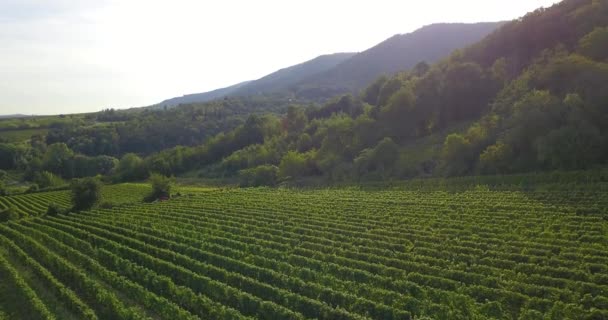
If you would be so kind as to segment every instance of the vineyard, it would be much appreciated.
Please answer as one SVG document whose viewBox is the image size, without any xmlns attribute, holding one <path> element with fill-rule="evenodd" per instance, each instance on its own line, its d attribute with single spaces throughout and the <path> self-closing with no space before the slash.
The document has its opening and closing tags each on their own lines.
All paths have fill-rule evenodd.
<svg viewBox="0 0 608 320">
<path fill-rule="evenodd" d="M 11 196 L 0 197 L 0 211 L 7 208 L 11 207 L 22 216 L 37 216 L 46 212 L 49 204 L 54 203 L 64 208 L 71 207 L 69 190 L 56 191 L 22 194 Z M 122 184 L 105 186 L 102 190 L 102 199 L 108 203 L 112 203 L 114 205 L 135 202 L 141 202 L 144 197 L 150 192 L 150 186 L 143 184 L 126 184 Z"/>
<path fill-rule="evenodd" d="M 608 198 L 602 188 L 521 192 L 476 188 L 461 192 L 427 191 L 330 189 L 320 190 L 258 189 L 203 189 L 159 203 L 136 203 L 68 215 L 32 217 L 0 225 L 0 318 L 23 319 L 608 319 Z M 66 204 L 69 195 L 64 191 L 0 198 L 0 204 L 9 201 L 25 211 L 40 212 L 48 201 Z M 107 189 L 105 198 L 134 196 L 125 185 Z"/>
</svg>

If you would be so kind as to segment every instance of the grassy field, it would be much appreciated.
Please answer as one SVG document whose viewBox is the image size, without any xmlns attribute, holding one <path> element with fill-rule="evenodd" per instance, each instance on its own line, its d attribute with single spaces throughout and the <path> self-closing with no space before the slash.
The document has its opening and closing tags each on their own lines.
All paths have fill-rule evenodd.
<svg viewBox="0 0 608 320">
<path fill-rule="evenodd" d="M 450 192 L 429 187 L 435 182 L 428 182 L 424 191 L 406 184 L 388 189 L 230 189 L 186 187 L 169 201 L 148 204 L 133 202 L 116 207 L 54 217 L 43 216 L 0 224 L 0 272 L 7 281 L 0 286 L 0 312 L 13 319 L 423 319 L 608 319 L 608 226 L 606 184 L 598 181 L 572 189 L 549 187 L 526 191 L 496 190 L 481 186 Z M 134 199 L 136 185 L 114 186 L 113 196 Z M 16 308 L 6 301 L 19 301 L 23 308 Z M 57 192 L 54 201 L 67 195 Z M 26 195 L 42 198 L 43 194 Z"/>
</svg>

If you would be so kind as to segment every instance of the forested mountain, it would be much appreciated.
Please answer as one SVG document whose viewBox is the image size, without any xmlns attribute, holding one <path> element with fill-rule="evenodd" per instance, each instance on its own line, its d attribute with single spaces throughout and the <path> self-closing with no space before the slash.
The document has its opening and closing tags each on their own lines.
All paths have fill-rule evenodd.
<svg viewBox="0 0 608 320">
<path fill-rule="evenodd" d="M 191 94 L 165 100 L 154 107 L 172 107 L 181 104 L 196 103 L 200 103 L 222 98 L 229 96 L 243 96 L 276 93 L 282 91 L 288 91 L 295 84 L 310 76 L 327 70 L 346 60 L 354 55 L 354 53 L 337 53 L 335 54 L 323 55 L 303 63 L 282 69 L 256 80 L 243 82 L 232 86 L 203 93 Z"/>
<path fill-rule="evenodd" d="M 181 97 L 177 97 L 165 100 L 152 107 L 160 108 L 169 107 L 173 107 L 182 104 L 201 103 L 214 100 L 216 99 L 220 99 L 233 93 L 238 89 L 249 83 L 251 81 L 246 81 L 238 84 L 223 88 L 207 92 L 202 93 L 190 94 L 185 95 Z"/>
<path fill-rule="evenodd" d="M 460 23 L 449 23 L 434 24 L 423 27 L 411 33 L 396 35 L 371 48 L 356 55 L 333 68 L 324 72 L 316 74 L 297 84 L 298 95 L 317 99 L 319 94 L 334 93 L 344 93 L 356 91 L 366 86 L 382 74 L 391 75 L 397 72 L 409 69 L 421 62 L 433 63 L 445 57 L 455 50 L 472 44 L 482 39 L 503 24 L 502 22 L 468 24 Z"/>
<path fill-rule="evenodd" d="M 209 103 L 184 105 L 167 110 L 111 111 L 88 115 L 81 119 L 65 117 L 59 122 L 48 124 L 48 134 L 35 137 L 25 145 L 0 144 L 0 169 L 20 169 L 30 173 L 42 170 L 65 177 L 104 173 L 119 179 L 140 179 L 150 172 L 177 175 L 185 174 L 209 178 L 240 177 L 244 185 L 273 184 L 282 181 L 316 179 L 322 181 L 400 179 L 421 176 L 457 176 L 473 174 L 502 174 L 534 171 L 584 169 L 608 165 L 608 2 L 592 0 L 565 0 L 549 8 L 536 10 L 519 19 L 507 23 L 478 43 L 454 52 L 435 64 L 417 63 L 414 67 L 391 76 L 380 76 L 357 94 L 338 95 L 321 105 L 280 94 L 230 97 Z M 32 124 L 12 122 L 11 128 Z"/>
<path fill-rule="evenodd" d="M 454 50 L 475 43 L 499 27 L 502 23 L 490 23 L 462 24 L 457 23 L 447 24 L 435 24 L 427 26 L 408 34 L 396 35 L 373 47 L 360 53 L 340 53 L 324 55 L 300 64 L 282 69 L 256 80 L 244 82 L 233 86 L 204 93 L 191 94 L 166 100 L 158 104 L 157 107 L 171 107 L 181 104 L 203 102 L 228 96 L 239 96 L 273 94 L 281 93 L 287 96 L 295 96 L 313 101 L 324 101 L 332 96 L 356 91 L 362 88 L 382 74 L 391 75 L 402 70 L 406 70 L 423 61 L 432 63 L 449 54 Z"/>
<path fill-rule="evenodd" d="M 251 82 L 235 91 L 233 94 L 238 95 L 244 95 L 261 94 L 293 90 L 293 86 L 305 79 L 313 75 L 321 73 L 331 69 L 355 55 L 354 53 L 337 53 L 335 54 L 323 55 L 309 61 L 297 65 L 282 69 L 257 80 Z"/>
</svg>

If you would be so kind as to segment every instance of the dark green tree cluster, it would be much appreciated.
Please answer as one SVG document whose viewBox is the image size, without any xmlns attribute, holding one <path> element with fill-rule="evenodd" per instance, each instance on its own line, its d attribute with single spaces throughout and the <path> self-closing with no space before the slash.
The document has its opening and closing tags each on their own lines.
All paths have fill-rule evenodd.
<svg viewBox="0 0 608 320">
<path fill-rule="evenodd" d="M 54 123 L 46 137 L 34 136 L 28 144 L 0 143 L 0 169 L 27 171 L 25 177 L 45 187 L 58 183 L 56 178 L 68 179 L 102 174 L 112 176 L 115 181 L 144 181 L 152 171 L 171 177 L 196 170 L 202 178 L 240 178 L 243 185 L 277 184 L 282 181 L 304 180 L 314 177 L 332 181 L 390 179 L 435 175 L 497 174 L 549 170 L 576 170 L 605 165 L 608 158 L 608 52 L 608 2 L 589 0 L 565 0 L 549 8 L 541 9 L 506 24 L 481 42 L 458 51 L 436 64 L 420 63 L 410 70 L 393 75 L 380 77 L 359 93 L 338 96 L 320 105 L 305 105 L 281 95 L 228 98 L 207 103 L 182 105 L 168 109 L 146 109 L 131 111 L 106 110 L 100 113 Z"/>
<path fill-rule="evenodd" d="M 73 206 L 73 210 L 77 211 L 90 209 L 100 202 L 102 197 L 101 192 L 102 184 L 98 179 L 89 177 L 90 178 L 75 179 L 70 183 L 72 202 Z"/>
</svg>

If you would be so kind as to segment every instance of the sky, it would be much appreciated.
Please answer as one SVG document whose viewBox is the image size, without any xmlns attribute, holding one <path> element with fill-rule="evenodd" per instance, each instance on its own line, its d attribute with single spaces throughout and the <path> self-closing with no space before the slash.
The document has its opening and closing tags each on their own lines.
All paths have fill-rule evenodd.
<svg viewBox="0 0 608 320">
<path fill-rule="evenodd" d="M 306 61 L 320 55 L 338 52 L 360 52 L 394 35 L 411 32 L 425 25 L 442 22 L 479 22 L 511 20 L 537 8 L 550 6 L 560 0 L 347 0 L 311 0 L 303 1 L 281 0 L 197 0 L 0 0 L 0 114 L 53 114 L 97 111 L 107 108 L 125 108 L 151 105 L 172 97 L 207 91 L 258 78 L 282 68 Z"/>
</svg>

